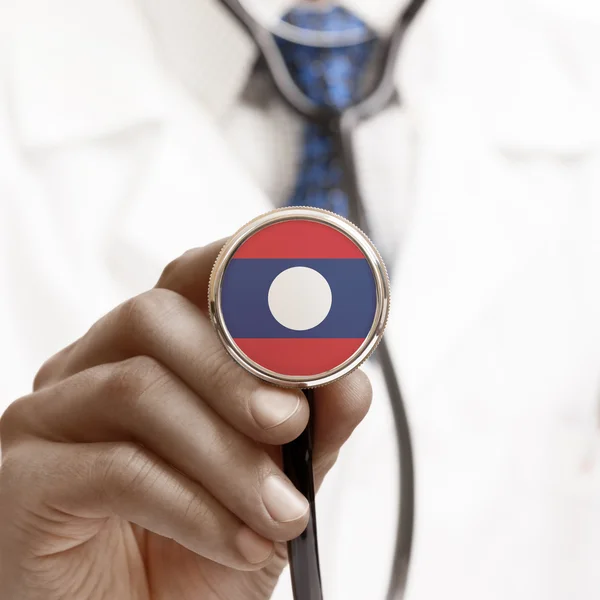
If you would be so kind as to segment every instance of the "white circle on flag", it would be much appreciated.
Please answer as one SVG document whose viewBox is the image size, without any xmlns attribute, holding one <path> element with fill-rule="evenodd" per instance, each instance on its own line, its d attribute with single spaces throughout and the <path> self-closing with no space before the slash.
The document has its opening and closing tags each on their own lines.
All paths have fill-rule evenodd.
<svg viewBox="0 0 600 600">
<path fill-rule="evenodd" d="M 279 274 L 271 284 L 268 294 L 268 302 L 271 312 L 276 320 L 286 328 L 297 331 L 304 331 L 314 328 L 324 321 L 331 309 L 332 303 L 332 292 L 327 280 L 316 270 L 306 267 L 292 267 Z"/>
</svg>

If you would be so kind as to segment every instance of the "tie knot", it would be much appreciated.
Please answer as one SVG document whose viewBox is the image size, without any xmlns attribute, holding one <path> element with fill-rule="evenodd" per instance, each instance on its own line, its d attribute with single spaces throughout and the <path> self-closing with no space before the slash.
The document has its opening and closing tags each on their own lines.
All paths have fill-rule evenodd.
<svg viewBox="0 0 600 600">
<path fill-rule="evenodd" d="M 355 101 L 360 88 L 361 79 L 375 43 L 371 40 L 343 46 L 320 47 L 303 44 L 279 38 L 278 43 L 284 60 L 292 77 L 301 90 L 317 105 L 332 107 L 340 110 L 350 105 Z M 293 9 L 283 17 L 284 21 L 298 28 L 332 34 L 352 30 L 365 32 L 364 38 L 368 39 L 369 28 L 363 21 L 342 7 L 335 7 L 325 10 L 320 10 L 302 7 Z"/>
</svg>

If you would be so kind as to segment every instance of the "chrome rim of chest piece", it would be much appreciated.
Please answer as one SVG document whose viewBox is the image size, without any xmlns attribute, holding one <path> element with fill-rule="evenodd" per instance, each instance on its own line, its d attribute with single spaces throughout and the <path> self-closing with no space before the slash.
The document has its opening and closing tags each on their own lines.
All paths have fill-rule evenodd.
<svg viewBox="0 0 600 600">
<path fill-rule="evenodd" d="M 386 269 L 380 254 L 366 235 L 350 222 L 330 212 L 314 208 L 295 207 L 275 210 L 251 221 L 230 238 L 217 257 L 209 283 L 209 310 L 212 321 L 229 354 L 246 370 L 265 381 L 285 387 L 312 388 L 327 384 L 350 373 L 369 357 L 381 339 L 389 316 L 390 286 Z"/>
</svg>

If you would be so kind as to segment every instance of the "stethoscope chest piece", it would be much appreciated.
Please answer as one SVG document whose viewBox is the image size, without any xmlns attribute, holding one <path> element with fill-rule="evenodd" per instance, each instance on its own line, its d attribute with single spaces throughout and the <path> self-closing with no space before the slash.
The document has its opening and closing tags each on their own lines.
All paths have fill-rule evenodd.
<svg viewBox="0 0 600 600">
<path fill-rule="evenodd" d="M 212 321 L 226 349 L 238 364 L 259 378 L 276 385 L 306 389 L 326 385 L 351 372 L 370 356 L 382 337 L 389 313 L 390 286 L 384 263 L 375 247 L 365 234 L 348 221 L 332 213 L 314 208 L 294 207 L 276 210 L 254 219 L 229 239 L 216 260 L 209 284 L 209 310 Z"/>
</svg>

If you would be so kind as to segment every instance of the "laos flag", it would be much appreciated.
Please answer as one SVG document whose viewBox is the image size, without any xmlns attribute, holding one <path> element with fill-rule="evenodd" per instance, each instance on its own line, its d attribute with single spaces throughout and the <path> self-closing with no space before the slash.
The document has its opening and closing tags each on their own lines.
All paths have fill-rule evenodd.
<svg viewBox="0 0 600 600">
<path fill-rule="evenodd" d="M 227 264 L 221 283 L 221 307 L 223 320 L 230 335 L 237 346 L 247 357 L 265 369 L 286 376 L 316 376 L 336 368 L 355 355 L 369 336 L 376 318 L 377 306 L 376 282 L 370 265 L 359 246 L 341 231 L 323 222 L 305 219 L 296 219 L 272 223 L 259 230 L 241 244 Z"/>
</svg>

